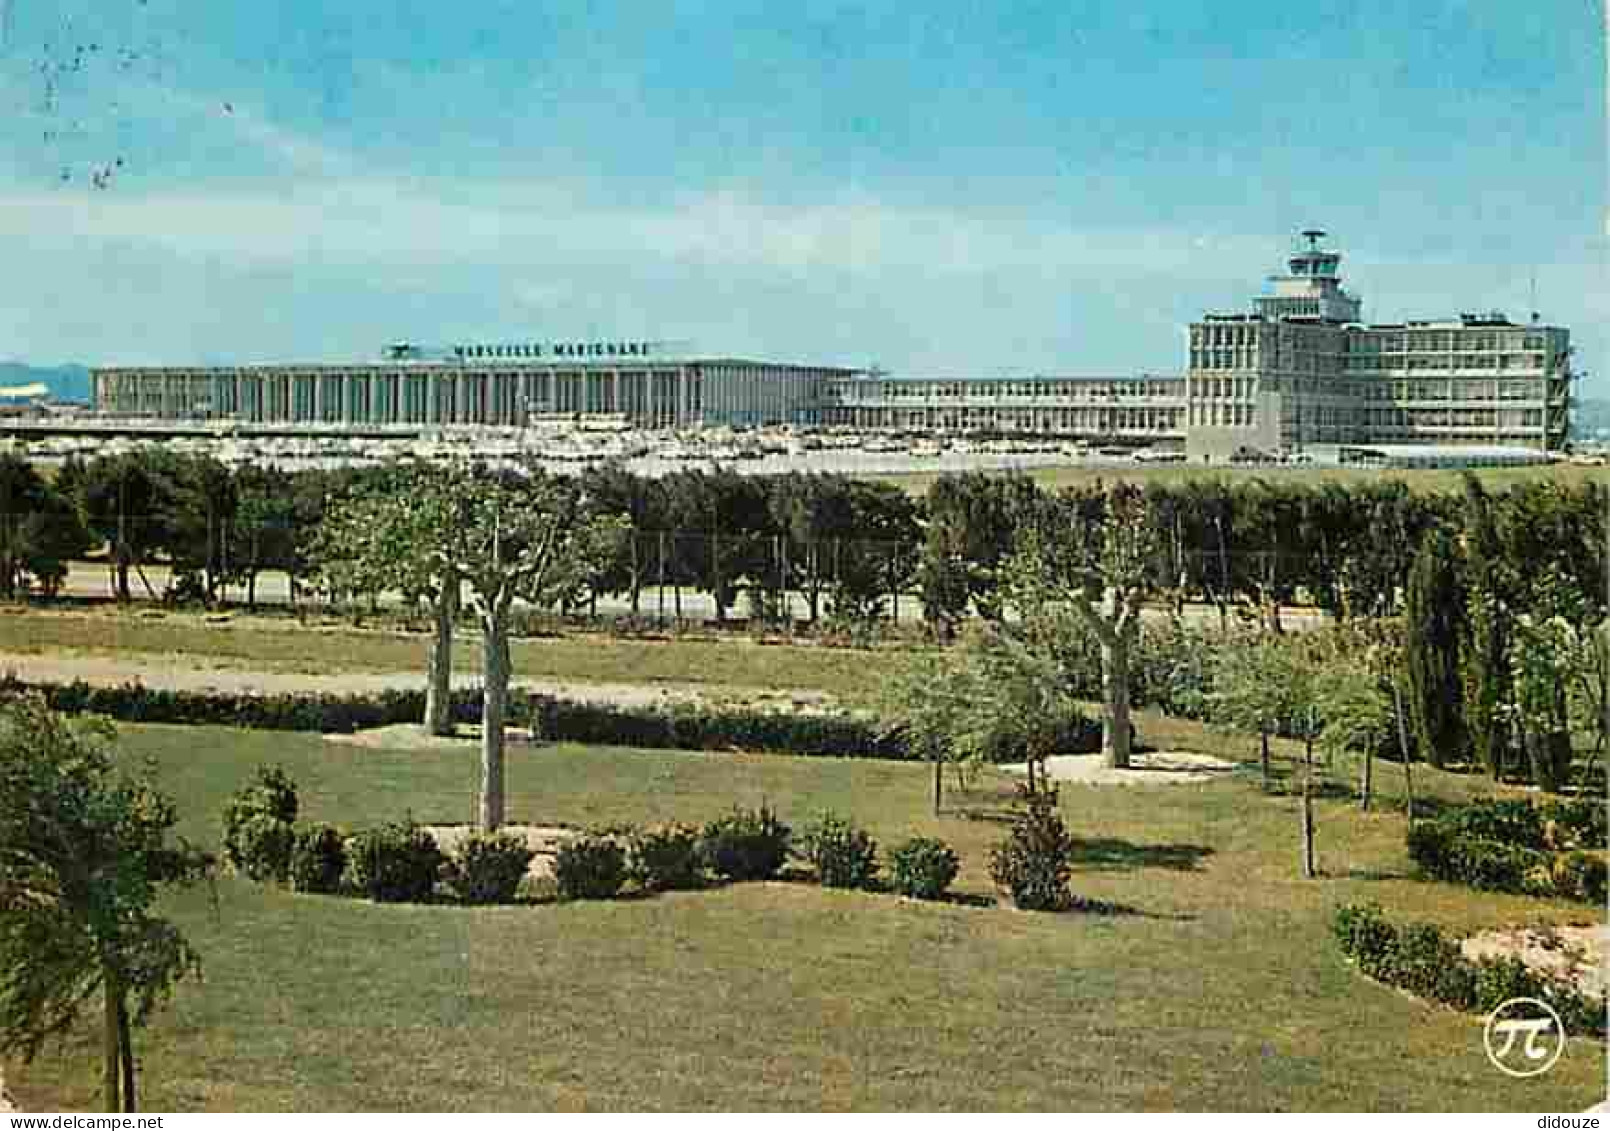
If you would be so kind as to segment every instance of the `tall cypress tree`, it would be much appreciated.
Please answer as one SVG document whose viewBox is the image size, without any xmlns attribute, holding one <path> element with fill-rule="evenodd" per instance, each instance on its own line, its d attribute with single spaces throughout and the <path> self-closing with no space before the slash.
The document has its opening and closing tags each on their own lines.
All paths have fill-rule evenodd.
<svg viewBox="0 0 1610 1131">
<path fill-rule="evenodd" d="M 1465 473 L 1466 529 L 1463 539 L 1464 553 L 1463 587 L 1466 618 L 1462 645 L 1465 718 L 1472 746 L 1479 761 L 1496 778 L 1501 777 L 1510 731 L 1501 707 L 1507 697 L 1510 605 L 1501 545 L 1490 498 L 1474 476 Z"/>
<path fill-rule="evenodd" d="M 1469 741 L 1463 711 L 1463 688 L 1460 664 L 1460 628 L 1463 600 L 1453 542 L 1441 527 L 1433 526 L 1422 537 L 1410 571 L 1404 595 L 1406 624 L 1404 655 L 1408 683 L 1409 711 L 1416 740 L 1429 764 L 1439 767 L 1464 755 Z"/>
</svg>

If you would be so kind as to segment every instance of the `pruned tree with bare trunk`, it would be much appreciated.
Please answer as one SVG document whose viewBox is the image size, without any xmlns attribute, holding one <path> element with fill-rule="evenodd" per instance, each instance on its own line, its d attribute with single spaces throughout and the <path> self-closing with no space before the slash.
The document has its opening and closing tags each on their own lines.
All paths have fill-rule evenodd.
<svg viewBox="0 0 1610 1131">
<path fill-rule="evenodd" d="M 1020 528 L 1017 546 L 1006 568 L 1011 602 L 1027 625 L 1062 607 L 1071 610 L 1079 623 L 1095 636 L 1101 653 L 1103 754 L 1111 767 L 1128 767 L 1132 750 L 1131 700 L 1131 666 L 1138 640 L 1142 608 L 1147 598 L 1156 592 L 1162 540 L 1142 489 L 1120 482 L 1093 497 L 1067 493 L 1045 500 Z"/>
<path fill-rule="evenodd" d="M 336 590 L 359 594 L 399 593 L 407 600 L 424 600 L 431 606 L 432 632 L 428 661 L 424 729 L 435 736 L 452 734 L 451 678 L 454 629 L 463 581 L 452 572 L 450 552 L 458 510 L 456 502 L 466 481 L 464 470 L 416 462 L 396 465 L 356 493 L 331 500 L 314 541 L 314 557 L 325 583 Z"/>
<path fill-rule="evenodd" d="M 480 626 L 483 658 L 483 693 L 480 788 L 476 821 L 483 832 L 494 832 L 505 820 L 504 755 L 510 669 L 510 618 L 516 599 L 546 607 L 574 599 L 584 584 L 614 554 L 630 531 L 624 519 L 590 517 L 579 483 L 529 468 L 516 472 L 497 472 L 475 467 L 453 468 L 454 500 L 450 535 L 436 564 L 441 576 L 461 578 L 468 601 Z"/>
</svg>

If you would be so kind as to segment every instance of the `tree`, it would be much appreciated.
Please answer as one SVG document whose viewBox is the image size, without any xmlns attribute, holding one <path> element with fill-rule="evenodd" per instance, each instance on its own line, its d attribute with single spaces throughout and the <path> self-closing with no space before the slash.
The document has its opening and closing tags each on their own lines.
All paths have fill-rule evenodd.
<svg viewBox="0 0 1610 1131">
<path fill-rule="evenodd" d="M 34 581 L 48 595 L 54 595 L 65 579 L 69 560 L 88 550 L 90 538 L 72 497 L 45 480 L 31 463 L 17 453 L 0 453 L 0 598 L 14 599 Z"/>
<path fill-rule="evenodd" d="M 942 800 L 942 766 L 948 763 L 961 766 L 1022 760 L 1026 765 L 1030 792 L 1045 782 L 1045 761 L 1085 718 L 1054 656 L 1003 626 L 985 624 L 972 629 L 956 647 L 918 655 L 896 671 L 883 685 L 879 709 L 885 733 L 901 736 L 915 754 L 934 763 L 934 812 L 938 814 Z"/>
<path fill-rule="evenodd" d="M 1360 758 L 1360 808 L 1368 812 L 1373 801 L 1374 754 L 1392 740 L 1395 724 L 1393 681 L 1404 648 L 1400 621 L 1373 618 L 1351 620 L 1313 634 L 1310 656 L 1321 740 L 1329 751 L 1358 754 Z"/>
<path fill-rule="evenodd" d="M 1013 552 L 1018 524 L 1032 514 L 1044 496 L 1036 484 L 1022 473 L 1003 475 L 978 472 L 942 475 L 927 492 L 928 521 L 921 570 L 924 616 L 948 637 L 971 607 L 983 618 L 999 620 L 1002 610 L 1001 569 Z"/>
<path fill-rule="evenodd" d="M 67 722 L 33 698 L 19 698 L 0 706 L 0 795 L 8 799 L 0 812 L 0 1048 L 31 1059 L 47 1041 L 63 1037 L 98 990 L 102 1000 L 103 1092 L 107 1112 L 137 1109 L 136 1066 L 130 1029 L 145 1022 L 181 979 L 200 972 L 199 957 L 174 925 L 151 912 L 163 888 L 194 883 L 211 874 L 212 858 L 183 842 L 168 841 L 177 816 L 172 803 L 142 778 L 119 774 L 109 749 L 109 732 Z"/>
<path fill-rule="evenodd" d="M 166 527 L 166 546 L 174 574 L 173 586 L 198 594 L 208 605 L 217 601 L 221 586 L 232 580 L 239 570 L 231 563 L 229 530 L 236 516 L 239 500 L 237 481 L 230 469 L 218 460 L 203 455 L 174 459 L 169 471 L 171 485 L 170 510 Z"/>
<path fill-rule="evenodd" d="M 1430 764 L 1437 767 L 1459 758 L 1468 746 L 1461 706 L 1463 697 L 1460 664 L 1460 635 L 1464 597 L 1460 587 L 1454 543 L 1444 530 L 1436 526 L 1425 532 L 1409 573 L 1405 597 L 1406 634 L 1403 658 L 1408 692 L 1407 699 L 1414 736 Z"/>
<path fill-rule="evenodd" d="M 230 529 L 229 556 L 239 577 L 246 584 L 248 608 L 255 608 L 257 578 L 264 570 L 278 569 L 290 574 L 295 570 L 297 553 L 296 504 L 291 477 L 279 469 L 257 465 L 245 465 L 236 470 L 235 477 L 238 499 Z"/>
<path fill-rule="evenodd" d="M 454 626 L 458 612 L 462 579 L 454 570 L 454 551 L 461 508 L 459 495 L 470 482 L 463 469 L 417 462 L 395 465 L 330 501 L 315 536 L 313 556 L 324 579 L 335 588 L 358 593 L 398 592 L 409 601 L 426 600 L 432 608 L 433 632 L 427 660 L 427 688 L 424 727 L 432 735 L 451 735 L 451 673 Z"/>
<path fill-rule="evenodd" d="M 916 654 L 895 669 L 880 686 L 878 715 L 882 734 L 901 738 L 914 755 L 933 764 L 932 809 L 936 817 L 943 806 L 943 766 L 962 759 L 957 737 L 963 730 L 960 718 L 973 706 L 971 673 L 954 650 Z"/>
<path fill-rule="evenodd" d="M 472 466 L 453 469 L 453 514 L 446 546 L 423 555 L 435 561 L 436 575 L 462 579 L 481 629 L 483 660 L 481 775 L 478 822 L 482 832 L 493 832 L 503 824 L 505 813 L 504 762 L 506 709 L 510 677 L 509 616 L 516 598 L 540 605 L 563 603 L 614 554 L 628 530 L 624 519 L 591 517 L 578 483 L 529 468 L 522 473 L 496 473 Z"/>
<path fill-rule="evenodd" d="M 1505 706 L 1517 731 L 1529 763 L 1533 783 L 1546 792 L 1559 792 L 1569 777 L 1572 756 L 1568 691 L 1582 657 L 1579 643 L 1586 632 L 1585 600 L 1558 566 L 1551 566 L 1531 582 L 1528 606 L 1514 618 L 1508 641 L 1510 693 Z"/>
<path fill-rule="evenodd" d="M 1461 647 L 1464 716 L 1473 749 L 1482 765 L 1498 780 L 1502 775 L 1510 733 L 1503 705 L 1507 697 L 1509 640 L 1512 629 L 1515 580 L 1512 570 L 1505 561 L 1492 501 L 1475 476 L 1465 475 L 1466 526 L 1460 542 L 1462 579 L 1466 615 Z"/>
<path fill-rule="evenodd" d="M 767 487 L 758 477 L 741 475 L 729 468 L 717 467 L 711 471 L 682 470 L 664 477 L 667 511 L 674 528 L 685 536 L 675 539 L 677 573 L 713 596 L 717 622 L 725 621 L 747 579 L 752 584 L 766 581 L 765 552 L 773 532 L 767 499 Z"/>
<path fill-rule="evenodd" d="M 651 549 L 665 529 L 666 517 L 665 490 L 660 481 L 633 473 L 617 461 L 588 467 L 582 474 L 582 488 L 592 514 L 599 517 L 618 516 L 630 526 L 633 536 L 621 540 L 618 553 L 605 565 L 589 587 L 599 594 L 627 593 L 634 617 L 641 612 L 641 594 L 655 570 L 655 552 Z"/>
<path fill-rule="evenodd" d="M 1131 667 L 1144 600 L 1155 588 L 1153 565 L 1161 538 L 1140 487 L 1119 483 L 1094 497 L 1067 491 L 1038 507 L 1033 519 L 1022 526 L 1017 549 L 1007 569 L 1011 600 L 1028 624 L 1058 606 L 1068 607 L 1097 639 L 1101 650 L 1103 739 L 1102 752 L 1113 767 L 1128 767 L 1132 743 L 1130 715 Z"/>
<path fill-rule="evenodd" d="M 1268 791 L 1271 783 L 1269 739 L 1293 718 L 1296 711 L 1295 690 L 1289 650 L 1280 638 L 1265 629 L 1256 633 L 1227 638 L 1216 652 L 1211 683 L 1211 716 L 1217 722 L 1258 733 L 1263 787 Z"/>
<path fill-rule="evenodd" d="M 114 455 L 96 457 L 84 468 L 80 485 L 83 510 L 92 535 L 108 546 L 114 593 L 119 601 L 130 601 L 129 570 L 139 572 L 149 594 L 156 596 L 141 568 L 157 550 L 170 544 L 167 523 L 172 507 L 173 485 L 153 449 L 139 449 Z"/>
<path fill-rule="evenodd" d="M 1238 575 L 1238 589 L 1252 600 L 1272 632 L 1282 632 L 1281 607 L 1292 602 L 1305 559 L 1301 539 L 1303 532 L 1303 493 L 1300 489 L 1254 479 L 1239 493 L 1235 503 L 1236 539 L 1241 557 L 1231 565 Z"/>
</svg>

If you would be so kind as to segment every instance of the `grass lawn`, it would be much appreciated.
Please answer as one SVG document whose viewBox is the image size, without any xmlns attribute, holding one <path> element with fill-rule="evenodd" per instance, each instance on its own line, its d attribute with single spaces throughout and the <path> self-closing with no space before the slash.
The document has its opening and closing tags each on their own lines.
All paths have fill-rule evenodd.
<svg viewBox="0 0 1610 1131">
<path fill-rule="evenodd" d="M 192 613 L 106 605 L 55 610 L 19 605 L 0 607 L 0 651 L 26 654 L 59 651 L 159 659 L 179 666 L 329 674 L 351 672 L 425 671 L 428 637 L 423 633 L 360 629 L 340 620 L 305 628 L 289 618 L 239 615 L 219 620 Z M 555 678 L 569 682 L 688 683 L 779 689 L 819 690 L 852 699 L 866 691 L 867 651 L 787 643 L 763 645 L 748 637 L 648 640 L 577 631 L 562 636 L 514 640 L 511 655 L 517 678 Z M 455 635 L 455 670 L 472 674 L 480 670 L 479 634 L 465 627 Z"/>
<path fill-rule="evenodd" d="M 1127 907 L 1126 915 L 1030 914 L 991 906 L 929 905 L 785 882 L 615 902 L 484 909 L 385 906 L 288 893 L 225 877 L 214 908 L 204 891 L 177 895 L 170 908 L 205 957 L 206 981 L 187 985 L 137 1042 L 148 1109 L 1066 1108 L 1579 1110 L 1603 1097 L 1603 1045 L 1578 1039 L 1548 1076 L 1514 1082 L 1487 1064 L 1478 1019 L 1421 1003 L 1364 979 L 1343 963 L 1327 931 L 1336 903 L 1374 898 L 1391 912 L 1469 928 L 1535 919 L 1586 920 L 1590 909 L 1412 880 L 1395 811 L 1362 816 L 1340 796 L 1320 803 L 1319 852 L 1326 879 L 1297 879 L 1295 801 L 1262 794 L 1250 773 L 1201 786 L 1063 787 L 1062 806 L 1081 847 L 1075 891 Z M 796 823 L 825 805 L 855 816 L 885 844 L 917 831 L 944 836 L 965 858 L 961 891 L 987 897 L 987 851 L 1004 831 L 995 821 L 929 816 L 926 768 L 878 762 L 555 747 L 511 754 L 510 819 L 571 822 L 710 818 L 736 803 L 770 802 Z M 216 844 L 221 803 L 262 760 L 282 763 L 300 785 L 305 815 L 353 826 L 412 813 L 421 820 L 466 820 L 476 784 L 473 753 L 412 753 L 327 743 L 314 736 L 131 725 L 121 743 L 128 758 L 149 758 L 182 807 L 186 834 Z M 97 1079 L 93 1034 L 6 1073 L 25 1109 L 92 1107 Z M 1189 725 L 1141 717 L 1149 741 L 1224 753 L 1225 741 Z M 1420 771 L 1418 790 L 1454 800 L 1481 783 Z M 1397 792 L 1396 767 L 1380 767 L 1385 794 Z M 983 786 L 997 803 L 1003 783 L 990 777 Z"/>
<path fill-rule="evenodd" d="M 1386 479 L 1404 480 L 1417 494 L 1461 489 L 1463 472 L 1443 469 L 1393 470 L 1291 466 L 1241 467 L 1198 465 L 1123 465 L 1073 466 L 1029 469 L 1024 473 L 1046 488 L 1086 485 L 1095 481 L 1176 484 L 1190 480 L 1219 479 L 1234 482 L 1261 478 L 1272 482 L 1313 486 L 1329 482 L 1345 484 L 1373 483 Z M 1567 484 L 1610 483 L 1610 468 L 1569 465 L 1539 465 L 1535 466 L 1475 469 L 1475 473 L 1490 490 L 1501 490 L 1514 483 L 1552 480 Z M 870 477 L 899 485 L 909 493 L 922 496 L 939 476 L 938 472 L 923 471 L 906 474 L 882 474 Z"/>
</svg>

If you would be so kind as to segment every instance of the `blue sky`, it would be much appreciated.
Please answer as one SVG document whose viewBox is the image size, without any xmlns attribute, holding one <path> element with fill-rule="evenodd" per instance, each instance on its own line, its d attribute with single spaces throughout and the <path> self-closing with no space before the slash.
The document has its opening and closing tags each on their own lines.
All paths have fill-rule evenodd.
<svg viewBox="0 0 1610 1131">
<path fill-rule="evenodd" d="M 645 2 L 621 3 L 136 0 L 0 0 L 0 247 L 0 354 L 37 362 L 140 363 L 371 358 L 383 341 L 596 337 L 689 339 L 710 353 L 886 367 L 912 373 L 1177 371 L 1185 322 L 1204 309 L 1241 309 L 1304 226 L 1330 229 L 1369 318 L 1431 317 L 1477 309 L 1529 310 L 1533 274 L 1545 318 L 1572 326 L 1593 393 L 1610 394 L 1610 283 L 1606 280 L 1605 21 L 1591 0 L 1411 0 L 939 4 Z"/>
</svg>

